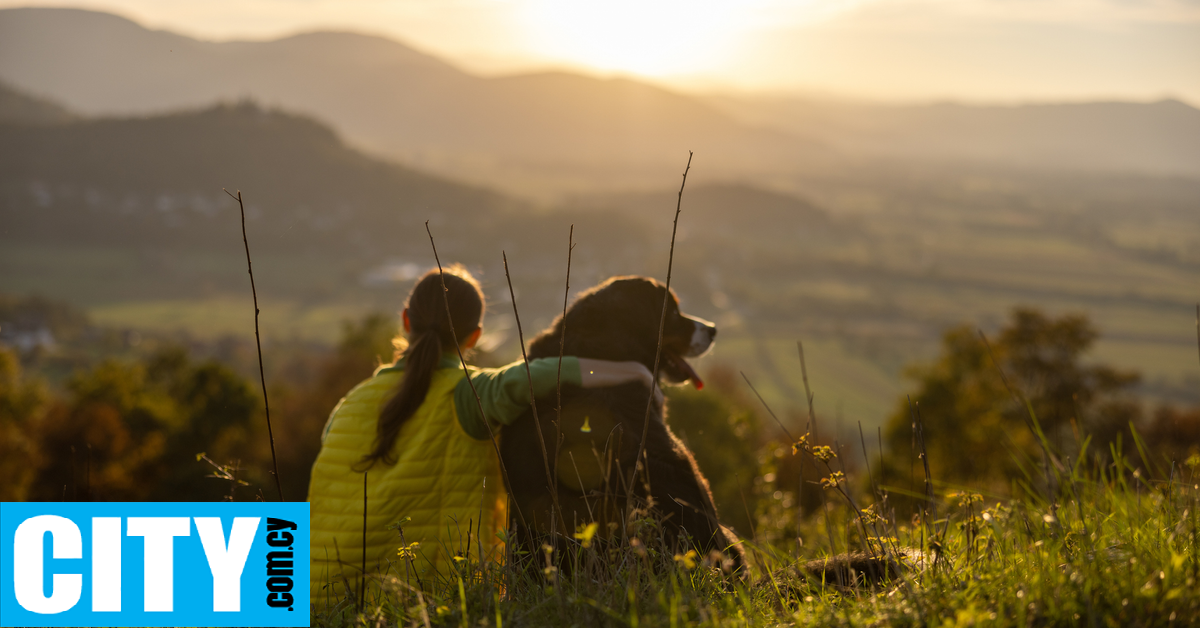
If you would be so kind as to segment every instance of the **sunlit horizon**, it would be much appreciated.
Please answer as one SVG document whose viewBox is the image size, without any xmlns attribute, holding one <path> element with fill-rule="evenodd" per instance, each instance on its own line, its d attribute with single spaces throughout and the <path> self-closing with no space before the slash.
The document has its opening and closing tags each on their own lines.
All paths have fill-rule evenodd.
<svg viewBox="0 0 1200 628">
<path fill-rule="evenodd" d="M 82 0 L 73 4 L 0 1 L 0 9 L 21 6 L 64 6 L 115 13 L 146 26 L 209 41 L 271 40 L 311 31 L 351 31 L 391 38 L 478 75 L 500 75 L 555 70 L 605 77 L 629 77 L 687 91 L 788 95 L 883 102 L 954 101 L 983 104 L 1112 100 L 1147 101 L 1175 98 L 1200 105 L 1200 6 L 1181 0 L 1130 2 L 1106 0 L 993 1 L 895 0 L 798 1 L 759 0 L 559 2 L 551 0 L 449 0 L 440 3 L 309 0 L 190 1 L 163 3 L 150 0 Z"/>
</svg>

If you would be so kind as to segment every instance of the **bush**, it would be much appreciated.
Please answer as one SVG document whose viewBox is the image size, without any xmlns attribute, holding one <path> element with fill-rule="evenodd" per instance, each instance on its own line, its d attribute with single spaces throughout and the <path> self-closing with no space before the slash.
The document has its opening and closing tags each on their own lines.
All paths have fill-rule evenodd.
<svg viewBox="0 0 1200 628">
<path fill-rule="evenodd" d="M 1107 452 L 1120 435 L 1129 441 L 1128 426 L 1140 418 L 1140 407 L 1130 396 L 1130 387 L 1138 381 L 1138 374 L 1103 365 L 1086 365 L 1081 360 L 1098 335 L 1085 316 L 1049 317 L 1033 309 L 1017 308 L 989 348 L 972 326 L 960 326 L 945 333 L 941 356 L 932 364 L 911 368 L 907 374 L 919 383 L 911 402 L 902 399 L 883 430 L 888 450 L 884 472 L 903 493 L 922 494 L 925 461 L 936 481 L 957 484 L 972 484 L 1003 492 L 1008 481 L 1043 463 L 1043 453 L 1034 429 L 1040 426 L 1054 454 L 1077 459 L 1083 441 L 1091 436 L 1090 452 Z M 923 445 L 928 460 L 921 460 L 916 415 L 923 425 Z"/>
</svg>

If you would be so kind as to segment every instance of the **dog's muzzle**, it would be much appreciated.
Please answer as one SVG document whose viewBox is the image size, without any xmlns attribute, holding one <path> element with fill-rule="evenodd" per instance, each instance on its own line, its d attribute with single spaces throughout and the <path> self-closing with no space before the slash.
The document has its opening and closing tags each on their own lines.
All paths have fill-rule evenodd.
<svg viewBox="0 0 1200 628">
<path fill-rule="evenodd" d="M 717 332 L 717 330 L 714 324 L 705 320 L 689 316 L 684 316 L 694 325 L 694 329 L 688 349 L 683 355 L 686 357 L 698 357 L 704 354 L 711 348 Z"/>
</svg>

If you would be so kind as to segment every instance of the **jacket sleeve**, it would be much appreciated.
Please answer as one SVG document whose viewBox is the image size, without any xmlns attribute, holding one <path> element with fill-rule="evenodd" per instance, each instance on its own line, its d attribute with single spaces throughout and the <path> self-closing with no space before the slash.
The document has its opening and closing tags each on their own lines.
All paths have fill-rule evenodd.
<svg viewBox="0 0 1200 628">
<path fill-rule="evenodd" d="M 458 419 L 465 432 L 473 438 L 483 440 L 489 439 L 489 430 L 479 412 L 481 405 L 488 420 L 493 426 L 510 424 L 531 406 L 529 378 L 532 377 L 534 396 L 541 397 L 554 392 L 559 382 L 559 357 L 530 359 L 528 375 L 524 361 L 518 361 L 497 369 L 481 369 L 459 382 L 454 391 L 455 407 Z M 583 380 L 578 358 L 565 355 L 562 359 L 561 384 L 565 386 L 580 386 Z"/>
</svg>

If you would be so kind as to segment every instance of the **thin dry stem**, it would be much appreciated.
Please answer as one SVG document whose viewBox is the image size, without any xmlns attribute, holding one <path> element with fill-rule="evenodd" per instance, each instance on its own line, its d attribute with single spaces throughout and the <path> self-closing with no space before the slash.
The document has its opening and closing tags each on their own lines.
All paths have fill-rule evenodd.
<svg viewBox="0 0 1200 628">
<path fill-rule="evenodd" d="M 912 402 L 910 397 L 910 410 L 913 414 L 913 419 L 916 426 L 916 437 L 921 453 L 921 458 L 923 462 L 925 478 L 924 482 L 927 504 L 927 508 L 932 514 L 930 521 L 936 521 L 937 517 L 936 512 L 936 505 L 934 492 L 923 430 L 923 420 L 920 413 L 919 406 L 919 402 Z"/>
<path fill-rule="evenodd" d="M 444 272 L 437 253 L 435 243 L 427 220 L 425 226 L 428 234 L 439 271 L 439 276 L 442 286 L 445 306 L 452 336 L 460 363 L 477 404 L 481 417 L 488 430 L 490 440 L 494 449 L 503 475 L 508 501 L 516 511 L 522 525 L 527 525 L 517 502 L 512 497 L 509 478 L 498 444 L 495 434 L 486 417 L 481 400 L 471 378 L 471 374 L 466 364 L 461 347 L 453 328 L 452 319 L 444 277 Z"/>
<path fill-rule="evenodd" d="M 556 379 L 556 417 L 554 422 L 555 428 L 555 447 L 557 452 L 561 446 L 563 441 L 561 430 L 562 392 L 561 372 L 565 351 L 565 340 L 567 320 L 567 310 L 570 291 L 570 272 L 573 247 L 573 223 L 569 231 L 567 264 L 565 281 L 563 313 L 561 318 L 560 349 L 557 366 Z M 558 475 L 559 456 L 555 456 L 553 464 L 553 477 L 556 481 Z"/>
<path fill-rule="evenodd" d="M 363 503 L 362 526 L 362 549 L 361 572 L 358 601 L 358 611 L 361 612 L 365 597 L 366 578 L 367 574 L 366 568 L 367 542 L 366 544 L 367 528 L 368 498 L 368 473 L 364 471 L 363 476 Z"/>
<path fill-rule="evenodd" d="M 744 372 L 738 371 L 772 418 L 774 419 L 781 430 L 788 439 L 789 444 L 796 443 L 797 439 L 793 437 L 781 421 L 770 408 L 761 395 L 754 386 Z"/>
<path fill-rule="evenodd" d="M 808 410 L 808 419 L 812 429 L 814 442 L 820 438 L 813 406 L 814 397 L 810 389 L 807 374 L 807 370 L 802 341 L 797 341 L 799 357 L 802 369 L 802 379 L 804 387 Z"/>
<path fill-rule="evenodd" d="M 506 253 L 502 251 L 503 262 L 518 332 L 522 355 L 526 370 L 530 397 L 530 404 L 544 464 L 544 468 L 547 478 L 547 489 L 550 493 L 555 513 L 560 517 L 563 516 L 558 501 L 556 477 L 551 474 L 548 451 L 546 447 L 543 433 L 537 411 L 535 393 L 530 366 L 523 338 L 523 332 L 515 299 L 515 295 L 509 271 Z"/>
<path fill-rule="evenodd" d="M 677 199 L 677 206 L 674 219 L 665 286 L 665 292 L 660 321 L 651 388 L 646 407 L 642 432 L 633 472 L 626 488 L 626 516 L 633 511 L 633 487 L 635 482 L 637 466 L 645 454 L 651 412 L 655 396 L 654 385 L 658 381 L 667 309 L 670 297 L 670 286 L 673 263 L 673 255 L 681 206 L 682 197 L 693 154 L 690 150 L 689 157 L 686 165 Z M 644 465 L 645 471 L 649 473 L 648 465 Z"/>
<path fill-rule="evenodd" d="M 275 446 L 269 412 L 269 402 L 266 388 L 260 337 L 259 322 L 260 308 L 259 310 L 246 231 L 244 205 L 240 190 L 234 195 L 224 188 L 223 189 L 227 194 L 238 201 L 241 217 L 241 226 L 252 290 L 253 301 L 255 309 L 255 328 L 256 344 L 260 374 L 260 380 L 262 388 L 272 459 L 272 471 L 281 503 L 284 500 L 279 476 Z"/>
<path fill-rule="evenodd" d="M 867 447 L 865 443 L 865 436 L 862 428 L 861 421 L 858 421 L 858 426 L 860 434 L 860 444 L 861 444 L 864 457 L 864 461 L 868 474 L 869 479 L 873 492 L 878 499 L 879 493 L 878 486 L 874 480 L 869 461 L 869 456 L 867 451 Z"/>
</svg>

